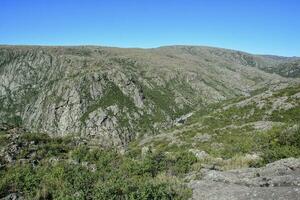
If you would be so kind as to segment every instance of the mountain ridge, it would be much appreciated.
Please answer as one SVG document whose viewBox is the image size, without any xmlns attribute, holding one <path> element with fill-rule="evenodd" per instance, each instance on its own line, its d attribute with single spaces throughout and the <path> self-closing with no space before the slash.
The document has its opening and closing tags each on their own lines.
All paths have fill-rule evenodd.
<svg viewBox="0 0 300 200">
<path fill-rule="evenodd" d="M 258 56 L 267 57 L 275 59 L 300 59 L 300 57 L 295 55 L 293 56 L 284 56 L 277 54 L 256 53 L 251 53 L 247 51 L 243 50 L 240 50 L 232 48 L 226 48 L 218 46 L 200 45 L 193 45 L 179 44 L 165 45 L 154 47 L 124 47 L 105 45 L 92 44 L 64 45 L 57 45 L 33 44 L 0 44 L 0 47 L 43 47 L 47 48 L 47 47 L 51 48 L 62 47 L 69 48 L 67 47 L 74 48 L 86 47 L 105 48 L 126 49 L 134 49 L 147 50 L 163 48 L 174 47 L 188 47 L 205 48 L 218 49 L 222 50 L 226 50 L 244 53 Z"/>
</svg>

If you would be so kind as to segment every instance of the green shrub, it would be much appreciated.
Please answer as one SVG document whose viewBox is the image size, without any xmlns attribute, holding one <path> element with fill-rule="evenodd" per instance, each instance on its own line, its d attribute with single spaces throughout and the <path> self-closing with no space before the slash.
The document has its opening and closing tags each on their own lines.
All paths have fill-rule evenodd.
<svg viewBox="0 0 300 200">
<path fill-rule="evenodd" d="M 190 152 L 181 152 L 176 154 L 174 162 L 174 167 L 173 165 L 172 169 L 175 174 L 182 174 L 186 173 L 190 170 L 192 165 L 197 162 L 197 158 Z"/>
<path fill-rule="evenodd" d="M 293 146 L 286 146 L 288 145 L 279 146 L 281 145 L 277 146 L 273 145 L 271 146 L 265 150 L 264 150 L 263 154 L 262 158 L 263 156 L 264 163 L 268 163 L 273 162 L 277 160 L 292 157 L 296 157 L 300 156 L 300 149 L 297 148 Z"/>
<path fill-rule="evenodd" d="M 78 162 L 86 161 L 87 154 L 89 153 L 89 148 L 86 146 L 80 146 L 78 147 L 74 150 L 71 152 L 71 158 L 77 161 Z"/>
<path fill-rule="evenodd" d="M 42 177 L 36 176 L 36 175 L 32 166 L 28 165 L 17 165 L 11 168 L 10 168 L 2 174 L 1 173 L 0 180 L 0 196 L 4 196 L 12 192 L 18 192 L 22 191 L 24 193 L 29 196 L 34 196 L 35 194 L 34 188 L 36 188 L 39 184 L 40 178 Z"/>
<path fill-rule="evenodd" d="M 262 145 L 263 159 L 265 163 L 273 162 L 274 161 L 285 158 L 292 157 L 299 157 L 300 155 L 300 131 L 299 126 L 295 129 L 289 129 L 283 130 L 278 128 L 274 128 L 269 132 L 264 141 L 266 144 Z"/>
<path fill-rule="evenodd" d="M 277 139 L 278 137 L 278 144 L 281 145 L 293 146 L 299 148 L 300 148 L 300 126 L 295 127 L 297 128 L 286 130 L 281 132 L 277 132 L 275 136 Z"/>
<path fill-rule="evenodd" d="M 191 192 L 186 188 L 176 183 L 172 183 L 170 180 L 148 179 L 140 179 L 133 178 L 129 179 L 117 179 L 109 181 L 103 183 L 101 182 L 97 184 L 94 194 L 95 199 L 139 199 L 143 200 L 156 199 L 168 200 L 175 199 L 187 199 L 191 196 Z"/>
<path fill-rule="evenodd" d="M 19 162 L 7 168 L 0 169 L 0 197 L 3 197 L 13 192 L 21 194 L 26 199 L 187 199 L 191 193 L 179 180 L 174 181 L 167 177 L 161 178 L 162 174 L 166 174 L 171 170 L 177 173 L 186 173 L 195 160 L 189 153 L 179 153 L 173 158 L 168 157 L 165 153 L 161 152 L 150 153 L 144 158 L 125 155 L 121 155 L 117 150 L 111 149 L 92 148 L 87 145 L 83 145 L 76 147 L 71 143 L 61 138 L 56 138 L 42 137 L 42 134 L 32 134 L 28 133 L 20 137 L 21 152 L 18 158 L 26 158 L 28 163 L 26 164 Z M 49 159 L 53 157 L 60 158 L 54 162 Z M 39 160 L 33 166 L 32 162 L 33 160 Z M 78 162 L 72 162 L 73 159 Z"/>
<path fill-rule="evenodd" d="M 49 135 L 42 133 L 24 133 L 26 134 L 22 134 L 18 141 L 20 143 L 30 142 L 34 142 L 36 144 L 47 143 L 50 139 Z"/>
<path fill-rule="evenodd" d="M 7 140 L 7 136 L 6 132 L 4 132 L 0 131 L 0 148 L 6 144 Z"/>
<path fill-rule="evenodd" d="M 143 173 L 147 173 L 151 174 L 152 177 L 154 177 L 161 171 L 165 170 L 167 166 L 167 162 L 168 162 L 164 153 L 162 152 L 158 152 L 156 153 L 148 153 L 144 159 L 142 164 L 141 169 Z"/>
</svg>

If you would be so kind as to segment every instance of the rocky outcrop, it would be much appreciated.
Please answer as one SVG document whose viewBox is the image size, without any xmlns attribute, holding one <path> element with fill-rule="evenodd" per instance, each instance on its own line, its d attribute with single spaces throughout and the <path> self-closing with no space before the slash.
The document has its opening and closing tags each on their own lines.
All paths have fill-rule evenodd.
<svg viewBox="0 0 300 200">
<path fill-rule="evenodd" d="M 175 119 L 175 125 L 178 126 L 179 126 L 185 123 L 186 120 L 194 114 L 192 113 L 188 113 Z"/>
<path fill-rule="evenodd" d="M 7 196 L 0 199 L 1 200 L 24 200 L 24 199 L 20 194 L 14 193 L 12 193 L 8 195 Z"/>
<path fill-rule="evenodd" d="M 300 199 L 300 159 L 288 158 L 271 163 L 261 168 L 249 168 L 237 170 L 225 171 L 219 171 L 203 169 L 203 178 L 199 180 L 190 181 L 189 186 L 193 191 L 193 199 L 221 200 L 258 199 L 266 200 L 270 199 L 275 200 L 280 199 L 289 200 L 295 200 Z"/>
</svg>

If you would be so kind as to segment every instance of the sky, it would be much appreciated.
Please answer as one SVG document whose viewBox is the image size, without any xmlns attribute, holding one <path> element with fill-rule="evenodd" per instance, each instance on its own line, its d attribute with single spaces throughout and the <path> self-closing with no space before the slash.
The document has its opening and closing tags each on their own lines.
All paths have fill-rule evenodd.
<svg viewBox="0 0 300 200">
<path fill-rule="evenodd" d="M 94 45 L 109 46 L 150 48 L 167 45 L 199 45 L 219 47 L 240 50 L 257 54 L 269 54 L 287 56 L 300 56 L 300 0 L 294 0 L 0 0 L 0 44 L 45 45 Z"/>
</svg>

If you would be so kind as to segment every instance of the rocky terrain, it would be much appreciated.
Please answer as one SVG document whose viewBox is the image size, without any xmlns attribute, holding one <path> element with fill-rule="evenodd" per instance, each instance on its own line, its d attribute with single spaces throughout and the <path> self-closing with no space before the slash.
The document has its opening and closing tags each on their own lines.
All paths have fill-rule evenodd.
<svg viewBox="0 0 300 200">
<path fill-rule="evenodd" d="M 127 49 L 91 46 L 69 47 L 19 46 L 0 46 L 0 199 L 191 199 L 299 199 L 300 191 L 300 71 L 299 59 L 276 56 L 254 55 L 238 51 L 217 48 L 190 46 L 170 46 L 151 49 Z"/>
<path fill-rule="evenodd" d="M 225 171 L 225 172 L 210 170 L 203 170 L 203 179 L 190 182 L 190 186 L 193 190 L 193 199 L 197 200 L 198 199 L 216 200 L 220 199 L 225 200 L 236 200 L 243 199 L 247 200 L 254 199 L 279 199 L 285 200 L 288 199 L 300 199 L 300 159 L 288 158 L 271 163 L 261 168 L 255 168 Z"/>
<path fill-rule="evenodd" d="M 0 119 L 2 124 L 21 125 L 29 130 L 48 133 L 53 136 L 58 136 L 76 133 L 96 139 L 103 144 L 121 146 L 125 146 L 138 135 L 158 132 L 164 127 L 170 126 L 175 119 L 193 110 L 194 108 L 239 96 L 248 96 L 258 90 L 283 83 L 289 83 L 295 81 L 285 77 L 298 77 L 297 65 L 293 59 L 290 68 L 284 68 L 285 72 L 280 69 L 289 61 L 260 56 L 256 56 L 241 52 L 207 47 L 173 46 L 154 49 L 124 49 L 86 46 L 80 47 L 52 47 L 30 46 L 0 46 Z"/>
<path fill-rule="evenodd" d="M 164 152 L 171 155 L 183 151 L 191 152 L 199 161 L 191 166 L 191 170 L 184 179 L 193 191 L 192 199 L 299 199 L 300 187 L 299 183 L 300 149 L 300 102 L 299 98 L 300 90 L 299 84 L 294 86 L 270 89 L 252 96 L 240 98 L 215 105 L 209 106 L 205 109 L 194 112 L 184 123 L 170 129 L 164 133 L 149 137 L 141 138 L 131 144 L 133 149 L 141 149 L 142 152 L 146 152 L 150 149 L 153 151 Z"/>
</svg>

